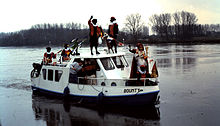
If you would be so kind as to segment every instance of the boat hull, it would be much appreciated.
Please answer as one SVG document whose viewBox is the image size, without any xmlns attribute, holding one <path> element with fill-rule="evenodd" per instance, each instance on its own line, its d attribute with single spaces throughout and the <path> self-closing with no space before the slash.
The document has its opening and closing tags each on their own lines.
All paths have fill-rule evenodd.
<svg viewBox="0 0 220 126">
<path fill-rule="evenodd" d="M 123 95 L 111 96 L 105 96 L 104 93 L 100 92 L 97 96 L 85 96 L 73 94 L 70 94 L 66 95 L 65 93 L 61 93 L 48 90 L 32 86 L 33 94 L 38 95 L 43 95 L 45 96 L 59 98 L 82 104 L 93 104 L 102 105 L 121 106 L 125 106 L 123 105 L 130 106 L 138 106 L 153 105 L 157 102 L 159 90 L 155 91 L 140 93 Z"/>
</svg>

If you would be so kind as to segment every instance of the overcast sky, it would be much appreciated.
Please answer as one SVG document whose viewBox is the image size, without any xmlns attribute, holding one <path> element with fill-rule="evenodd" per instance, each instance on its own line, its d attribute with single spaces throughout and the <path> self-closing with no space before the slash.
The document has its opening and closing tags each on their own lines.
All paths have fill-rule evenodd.
<svg viewBox="0 0 220 126">
<path fill-rule="evenodd" d="M 101 0 L 0 0 L 0 11 L 1 15 L 0 22 L 0 32 L 11 32 L 18 31 L 24 29 L 29 29 L 32 25 L 46 23 L 66 23 L 70 22 L 79 23 L 87 25 L 88 20 L 92 14 L 97 20 L 98 18 L 98 22 L 103 28 L 107 28 L 109 21 L 110 17 L 112 16 L 116 17 L 120 29 L 122 29 L 124 23 L 127 15 L 138 13 L 141 14 L 142 18 L 146 25 L 148 25 L 148 18 L 153 14 L 168 13 L 172 13 L 183 10 L 195 13 L 199 20 L 198 23 L 205 24 L 213 24 L 220 23 L 220 0 L 113 0 L 109 1 Z"/>
</svg>

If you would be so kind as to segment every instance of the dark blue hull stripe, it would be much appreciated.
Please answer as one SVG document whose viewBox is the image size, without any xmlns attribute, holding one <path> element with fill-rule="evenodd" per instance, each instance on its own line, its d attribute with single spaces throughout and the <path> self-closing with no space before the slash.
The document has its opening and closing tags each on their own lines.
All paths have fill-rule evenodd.
<svg viewBox="0 0 220 126">
<path fill-rule="evenodd" d="M 145 93 L 138 94 L 140 93 L 135 94 L 121 95 L 107 96 L 104 97 L 127 97 L 137 95 L 135 96 L 142 95 L 153 94 L 157 94 L 161 91 L 159 89 L 158 91 L 154 91 Z M 62 95 L 65 93 L 62 93 L 58 92 L 45 89 L 33 86 L 32 85 L 32 90 L 34 90 L 35 89 L 44 91 L 53 93 Z M 71 94 L 69 95 L 71 96 L 86 97 L 99 97 L 97 96 L 85 95 Z"/>
</svg>

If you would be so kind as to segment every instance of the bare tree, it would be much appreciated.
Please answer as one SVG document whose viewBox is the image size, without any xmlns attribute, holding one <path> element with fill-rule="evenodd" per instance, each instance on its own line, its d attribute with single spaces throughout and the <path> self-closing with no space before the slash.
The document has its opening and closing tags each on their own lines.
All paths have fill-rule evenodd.
<svg viewBox="0 0 220 126">
<path fill-rule="evenodd" d="M 181 21 L 180 12 L 177 12 L 172 15 L 173 17 L 174 24 L 173 22 L 174 26 L 174 33 L 177 39 L 179 37 L 180 33 L 180 27 Z"/>
<path fill-rule="evenodd" d="M 168 39 L 169 34 L 172 34 L 170 33 L 171 31 L 171 26 L 170 28 L 171 22 L 171 15 L 169 13 L 166 13 L 158 15 L 156 14 L 152 15 L 149 20 L 150 20 L 150 21 L 152 25 L 152 30 L 158 34 L 162 37 L 164 36 Z"/>
<path fill-rule="evenodd" d="M 152 31 L 155 33 L 160 34 L 158 35 L 162 35 L 161 28 L 160 30 L 161 25 L 161 21 L 159 20 L 161 20 L 159 15 L 156 14 L 152 15 L 149 19 L 150 23 L 152 27 Z"/>
<path fill-rule="evenodd" d="M 169 28 L 171 24 L 171 15 L 168 13 L 164 13 L 166 14 L 162 14 L 160 15 L 162 24 L 163 33 L 165 34 L 166 38 L 167 40 L 170 33 L 168 32 L 170 31 Z"/>
<path fill-rule="evenodd" d="M 141 18 L 141 15 L 137 13 L 138 14 L 132 14 L 126 17 L 125 28 L 125 30 L 131 33 L 133 37 L 133 38 L 135 42 L 140 35 L 141 35 L 141 31 L 143 31 L 144 24 Z"/>
<path fill-rule="evenodd" d="M 177 12 L 172 15 L 172 16 L 174 20 L 174 29 L 175 27 L 174 34 L 175 34 L 177 38 L 186 39 L 193 37 L 195 33 L 197 28 L 196 24 L 198 20 L 195 14 L 190 12 L 182 11 L 181 12 Z"/>
<path fill-rule="evenodd" d="M 181 12 L 182 29 L 182 36 L 185 40 L 185 38 L 189 38 L 193 37 L 194 31 L 193 33 L 193 28 L 197 22 L 198 20 L 195 14 L 193 13 L 188 12 L 184 11 Z"/>
</svg>

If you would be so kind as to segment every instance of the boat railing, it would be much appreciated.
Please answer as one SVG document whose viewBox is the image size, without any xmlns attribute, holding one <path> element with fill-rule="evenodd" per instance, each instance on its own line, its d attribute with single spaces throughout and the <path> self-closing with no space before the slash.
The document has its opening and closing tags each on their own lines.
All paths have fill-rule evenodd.
<svg viewBox="0 0 220 126">
<path fill-rule="evenodd" d="M 153 86 L 158 85 L 159 82 L 158 82 L 157 78 L 143 78 L 137 79 L 139 78 L 122 79 L 114 79 L 98 78 L 92 78 L 78 77 L 78 80 L 79 84 L 91 85 L 108 86 Z"/>
</svg>

